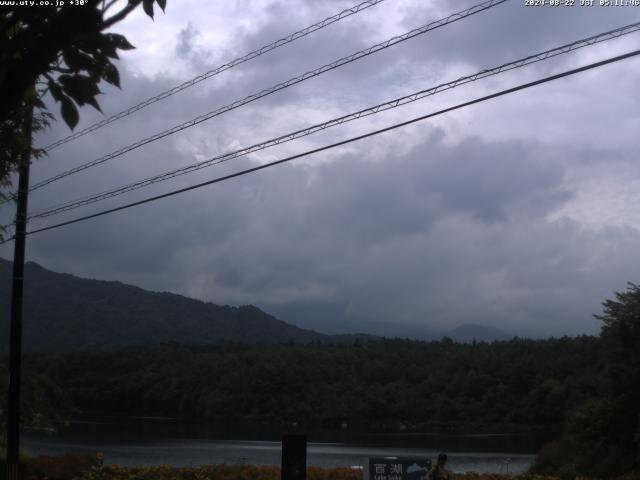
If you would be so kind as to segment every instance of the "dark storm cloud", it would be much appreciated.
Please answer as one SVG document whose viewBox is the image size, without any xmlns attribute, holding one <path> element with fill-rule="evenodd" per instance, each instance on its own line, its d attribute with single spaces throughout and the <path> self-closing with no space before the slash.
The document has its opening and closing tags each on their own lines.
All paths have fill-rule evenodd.
<svg viewBox="0 0 640 480">
<path fill-rule="evenodd" d="M 590 269 L 603 269 L 609 277 L 621 279 L 608 270 L 600 253 L 619 243 L 616 230 L 584 232 L 573 222 L 549 222 L 544 215 L 561 206 L 571 194 L 563 189 L 563 167 L 548 160 L 543 148 L 515 142 L 497 143 L 473 139 L 448 147 L 441 132 L 433 130 L 421 144 L 406 155 L 374 163 L 350 154 L 336 162 L 314 167 L 302 165 L 283 166 L 159 204 L 60 231 L 31 239 L 34 258 L 56 258 L 55 265 L 73 265 L 84 274 L 98 267 L 103 277 L 129 279 L 150 287 L 183 292 L 220 302 L 243 303 L 267 301 L 325 300 L 347 304 L 347 314 L 355 318 L 372 318 L 444 326 L 480 320 L 530 334 L 558 333 L 594 330 L 590 315 L 608 290 L 591 277 Z M 578 302 L 585 289 L 598 293 L 587 301 Z M 623 251 L 610 260 L 613 268 L 620 268 Z M 637 230 L 626 230 L 625 237 L 638 238 Z"/>
<path fill-rule="evenodd" d="M 187 58 L 193 51 L 194 47 L 193 42 L 195 38 L 200 34 L 190 22 L 186 27 L 179 32 L 178 39 L 175 50 L 177 56 L 183 58 Z"/>
<path fill-rule="evenodd" d="M 524 7 L 524 1 L 511 1 L 458 22 L 450 28 L 439 29 L 431 39 L 423 37 L 418 41 L 411 44 L 414 50 L 415 59 L 421 58 L 425 61 L 462 62 L 478 67 L 488 67 L 501 61 L 507 61 L 629 24 L 637 21 L 640 17 L 640 11 L 636 8 L 602 7 L 595 5 L 591 7 L 564 7 Z M 402 24 L 407 28 L 415 27 L 418 18 L 438 18 L 454 11 L 450 2 L 441 1 L 437 2 L 417 2 L 408 11 Z M 464 6 L 456 4 L 455 11 L 473 5 L 478 2 L 465 2 Z"/>
<path fill-rule="evenodd" d="M 627 187 L 638 176 L 637 149 L 629 133 L 639 121 L 636 96 L 628 94 L 636 81 L 633 73 L 621 67 L 584 79 L 481 106 L 323 154 L 120 213 L 30 237 L 28 257 L 53 269 L 95 278 L 115 279 L 157 290 L 168 290 L 220 303 L 320 303 L 343 306 L 348 318 L 420 324 L 445 328 L 471 322 L 495 325 L 513 333 L 543 335 L 594 331 L 600 302 L 638 274 L 639 223 L 612 215 L 601 218 L 576 214 L 594 178 Z M 477 69 L 626 23 L 637 13 L 622 9 L 527 9 L 515 1 L 274 95 L 33 193 L 32 210 L 122 184 L 237 148 L 408 92 L 431 85 L 454 72 Z M 33 181 L 37 181 L 379 41 L 447 14 L 451 3 L 386 3 L 199 85 L 55 151 L 34 166 Z M 180 67 L 143 74 L 126 61 L 121 64 L 123 90 L 108 89 L 100 101 L 108 115 L 190 78 L 179 69 L 200 73 L 348 6 L 345 2 L 269 3 L 249 28 L 232 27 L 234 40 L 222 47 L 205 43 L 206 32 L 196 19 L 177 15 L 169 47 L 161 51 Z M 408 118 L 410 109 L 357 122 L 348 126 L 146 189 L 112 201 L 38 223 L 42 225 L 194 183 L 349 136 Z M 415 106 L 422 112 L 465 95 L 476 95 L 488 86 L 482 84 Z M 42 146 L 69 133 L 60 121 L 37 139 Z M 620 115 L 610 133 L 601 134 L 608 112 Z M 84 126 L 104 117 L 84 108 L 81 117 Z M 514 77 L 494 78 L 492 88 L 509 85 Z M 238 15 L 251 5 L 237 2 Z M 7 258 L 11 251 L 5 246 L 0 253 Z M 405 18 L 400 26 L 391 18 Z"/>
<path fill-rule="evenodd" d="M 207 71 L 210 64 L 210 59 L 213 55 L 211 50 L 204 47 L 197 43 L 201 36 L 200 31 L 191 23 L 189 23 L 179 32 L 175 52 L 177 57 L 186 61 L 198 72 Z"/>
</svg>

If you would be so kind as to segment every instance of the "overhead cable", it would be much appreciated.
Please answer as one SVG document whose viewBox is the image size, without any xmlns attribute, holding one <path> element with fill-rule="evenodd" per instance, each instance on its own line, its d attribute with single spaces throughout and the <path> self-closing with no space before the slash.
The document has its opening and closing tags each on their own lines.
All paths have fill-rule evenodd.
<svg viewBox="0 0 640 480">
<path fill-rule="evenodd" d="M 350 55 L 280 83 L 239 100 L 233 102 L 208 113 L 141 140 L 98 158 L 34 184 L 29 190 L 32 191 L 69 176 L 100 164 L 148 144 L 203 122 L 266 96 L 360 59 L 415 37 L 504 3 L 510 0 L 488 0 L 464 10 L 392 38 Z"/>
<path fill-rule="evenodd" d="M 137 206 L 224 181 L 297 159 L 354 142 L 434 117 L 446 113 L 542 84 L 636 56 L 640 54 L 640 49 L 593 63 L 534 81 L 523 84 L 431 113 L 364 134 L 275 161 L 194 185 L 113 208 L 52 225 L 32 230 L 26 233 L 29 235 L 59 228 L 127 209 Z M 10 238 L 0 243 L 5 243 L 11 240 Z"/>
<path fill-rule="evenodd" d="M 640 30 L 640 22 L 638 22 L 606 32 L 579 40 L 491 68 L 485 69 L 471 75 L 464 76 L 452 81 L 445 83 L 401 97 L 308 127 L 259 143 L 170 171 L 90 196 L 60 204 L 32 214 L 27 218 L 31 219 L 47 217 L 127 193 L 166 180 L 224 162 L 277 145 L 284 143 L 336 126 L 361 118 L 399 107 L 456 87 L 491 76 L 532 64 L 591 45 L 623 36 Z"/>
<path fill-rule="evenodd" d="M 153 104 L 234 67 L 249 61 L 319 30 L 380 3 L 386 0 L 368 0 L 344 10 L 319 22 L 281 38 L 267 45 L 261 47 L 193 78 L 181 84 L 152 97 L 109 117 L 93 124 L 81 130 L 48 145 L 44 149 L 49 152 L 57 147 L 76 139 L 145 108 Z"/>
</svg>

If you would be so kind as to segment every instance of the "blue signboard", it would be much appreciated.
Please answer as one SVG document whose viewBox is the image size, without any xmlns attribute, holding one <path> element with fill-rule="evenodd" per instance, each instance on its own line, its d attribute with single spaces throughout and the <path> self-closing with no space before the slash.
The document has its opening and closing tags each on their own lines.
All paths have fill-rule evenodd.
<svg viewBox="0 0 640 480">
<path fill-rule="evenodd" d="M 369 457 L 369 480 L 426 480 L 427 474 L 431 469 L 432 463 L 430 459 L 425 458 L 403 457 Z"/>
</svg>

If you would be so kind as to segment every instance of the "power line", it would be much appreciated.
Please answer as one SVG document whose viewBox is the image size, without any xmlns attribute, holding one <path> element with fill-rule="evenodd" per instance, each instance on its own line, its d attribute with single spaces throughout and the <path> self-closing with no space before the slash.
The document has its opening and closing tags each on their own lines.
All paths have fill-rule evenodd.
<svg viewBox="0 0 640 480">
<path fill-rule="evenodd" d="M 370 47 L 295 77 L 217 109 L 147 138 L 138 141 L 108 154 L 37 183 L 31 187 L 30 191 L 38 189 L 58 180 L 100 164 L 155 141 L 193 126 L 271 94 L 355 61 L 417 36 L 504 3 L 510 0 L 488 0 L 460 12 L 452 14 L 445 18 L 433 22 L 382 42 Z"/>
<path fill-rule="evenodd" d="M 150 105 L 173 95 L 236 66 L 251 60 L 317 31 L 341 20 L 378 4 L 386 0 L 368 0 L 344 10 L 319 22 L 281 38 L 267 45 L 261 47 L 241 57 L 237 58 L 193 78 L 181 84 L 150 98 L 81 130 L 59 140 L 45 147 L 45 150 L 50 151 L 64 144 L 76 139 L 145 108 Z"/>
<path fill-rule="evenodd" d="M 56 205 L 32 214 L 28 219 L 42 218 L 54 215 L 133 191 L 166 180 L 224 162 L 308 135 L 361 118 L 399 107 L 426 97 L 484 78 L 529 65 L 591 45 L 623 36 L 640 30 L 640 22 L 632 24 L 570 43 L 491 68 L 482 70 L 472 75 L 464 76 L 450 82 L 440 84 L 434 87 L 401 97 L 318 124 L 231 152 L 119 187 L 94 195 Z"/>
<path fill-rule="evenodd" d="M 58 228 L 98 217 L 158 200 L 248 174 L 260 170 L 330 149 L 357 141 L 418 122 L 430 118 L 492 99 L 565 77 L 626 59 L 640 55 L 640 49 L 631 52 L 593 63 L 534 81 L 523 84 L 431 113 L 364 134 L 275 161 L 194 185 L 131 203 L 49 226 L 26 232 L 30 235 Z M 0 243 L 6 243 L 12 239 L 8 239 Z"/>
</svg>

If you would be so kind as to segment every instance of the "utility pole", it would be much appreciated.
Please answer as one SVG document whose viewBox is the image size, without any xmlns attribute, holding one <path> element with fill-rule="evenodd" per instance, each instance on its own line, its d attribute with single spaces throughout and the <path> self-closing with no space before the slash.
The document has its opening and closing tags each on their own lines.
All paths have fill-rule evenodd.
<svg viewBox="0 0 640 480">
<path fill-rule="evenodd" d="M 9 374 L 7 433 L 6 457 L 8 480 L 20 480 L 20 400 L 21 378 L 22 328 L 23 298 L 23 286 L 27 215 L 27 205 L 29 186 L 30 159 L 32 140 L 33 107 L 27 109 L 24 120 L 23 133 L 26 140 L 26 146 L 20 157 L 19 174 L 19 181 L 15 225 L 15 234 L 11 307 Z"/>
</svg>

